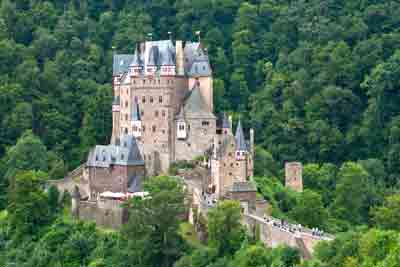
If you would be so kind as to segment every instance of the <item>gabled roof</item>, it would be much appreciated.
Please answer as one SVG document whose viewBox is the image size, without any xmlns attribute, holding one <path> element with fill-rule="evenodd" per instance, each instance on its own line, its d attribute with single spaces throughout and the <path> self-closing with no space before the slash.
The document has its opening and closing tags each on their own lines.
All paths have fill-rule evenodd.
<svg viewBox="0 0 400 267">
<path fill-rule="evenodd" d="M 184 116 L 192 118 L 192 117 L 199 118 L 210 118 L 215 119 L 215 115 L 210 111 L 208 106 L 201 95 L 199 87 L 197 83 L 192 89 L 191 92 L 184 105 Z"/>
<path fill-rule="evenodd" d="M 236 141 L 236 150 L 243 151 L 247 151 L 247 147 L 241 123 L 241 122 L 239 119 L 238 125 L 236 131 L 235 137 Z"/>
<path fill-rule="evenodd" d="M 134 55 L 128 54 L 115 54 L 113 57 L 113 74 L 114 76 L 122 74 L 128 72 L 129 68 L 129 67 L 134 59 Z"/>
<path fill-rule="evenodd" d="M 144 163 L 143 159 L 136 141 L 135 137 L 129 135 L 125 135 L 121 137 L 119 144 L 111 145 L 98 145 L 93 148 L 89 153 L 87 161 L 87 166 L 92 167 L 102 167 L 106 168 L 112 165 L 121 165 L 125 166 L 138 165 L 143 165 Z"/>
</svg>

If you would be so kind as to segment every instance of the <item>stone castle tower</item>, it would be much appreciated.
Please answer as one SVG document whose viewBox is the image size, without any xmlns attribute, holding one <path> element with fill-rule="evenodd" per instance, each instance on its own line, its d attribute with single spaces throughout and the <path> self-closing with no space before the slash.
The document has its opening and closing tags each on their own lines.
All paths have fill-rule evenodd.
<svg viewBox="0 0 400 267">
<path fill-rule="evenodd" d="M 113 112 L 113 126 L 111 143 L 117 143 L 121 135 L 132 135 L 136 138 L 141 150 L 146 166 L 147 174 L 152 175 L 167 171 L 171 162 L 178 160 L 189 160 L 204 154 L 205 150 L 211 147 L 213 138 L 216 132 L 216 118 L 213 113 L 213 83 L 212 72 L 207 54 L 199 42 L 185 42 L 177 40 L 174 44 L 170 39 L 160 41 L 147 41 L 138 45 L 133 55 L 121 54 L 115 54 L 113 61 L 113 89 L 114 93 Z"/>
<path fill-rule="evenodd" d="M 299 162 L 288 162 L 286 163 L 285 164 L 285 183 L 286 187 L 288 187 L 296 191 L 302 192 L 303 191 L 302 170 L 302 164 Z"/>
</svg>

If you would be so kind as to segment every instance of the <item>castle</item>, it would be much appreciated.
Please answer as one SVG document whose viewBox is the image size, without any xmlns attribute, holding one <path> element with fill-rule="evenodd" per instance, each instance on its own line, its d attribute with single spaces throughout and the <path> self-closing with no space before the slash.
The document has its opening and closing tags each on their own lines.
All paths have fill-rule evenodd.
<svg viewBox="0 0 400 267">
<path fill-rule="evenodd" d="M 120 145 L 120 139 L 128 136 L 134 138 L 140 149 L 144 163 L 147 176 L 157 175 L 162 173 L 166 173 L 173 162 L 185 160 L 192 160 L 198 157 L 211 155 L 209 165 L 212 171 L 211 180 L 218 194 L 222 194 L 234 182 L 247 181 L 253 174 L 252 159 L 254 152 L 254 131 L 251 131 L 251 142 L 246 142 L 241 124 L 239 121 L 235 137 L 232 132 L 232 121 L 225 116 L 218 118 L 213 113 L 213 82 L 212 71 L 207 53 L 200 42 L 190 42 L 164 40 L 160 41 L 146 41 L 138 45 L 133 55 L 115 54 L 113 64 L 113 82 L 114 100 L 112 108 L 113 112 L 113 125 L 111 145 Z"/>
<path fill-rule="evenodd" d="M 91 149 L 86 162 L 64 179 L 64 185 L 58 184 L 61 189 L 67 189 L 80 199 L 75 202 L 81 208 L 79 217 L 96 219 L 90 215 L 98 204 L 111 196 L 134 194 L 142 190 L 142 184 L 146 177 L 168 173 L 171 164 L 182 161 L 191 161 L 202 158 L 205 162 L 206 171 L 202 180 L 204 191 L 217 199 L 225 197 L 234 198 L 249 191 L 254 199 L 256 190 L 251 181 L 253 174 L 254 140 L 254 130 L 249 131 L 250 140 L 245 140 L 245 135 L 240 120 L 234 132 L 232 125 L 232 118 L 225 115 L 217 116 L 213 113 L 213 77 L 207 51 L 200 42 L 163 40 L 161 41 L 146 41 L 137 45 L 134 54 L 113 54 L 113 75 L 112 79 L 114 99 L 112 103 L 112 136 L 109 145 L 98 145 Z M 75 184 L 78 189 L 74 191 L 70 184 Z M 90 205 L 90 212 L 85 212 L 85 207 Z M 118 196 L 112 200 L 118 200 Z"/>
<path fill-rule="evenodd" d="M 146 177 L 162 174 L 167 174 L 172 164 L 182 161 L 191 161 L 202 162 L 201 166 L 180 175 L 184 178 L 190 198 L 188 220 L 196 225 L 195 219 L 200 215 L 205 215 L 220 199 L 234 199 L 240 202 L 243 213 L 243 222 L 254 235 L 257 227 L 262 241 L 269 246 L 275 246 L 283 243 L 298 247 L 304 252 L 312 251 L 314 244 L 325 237 L 318 237 L 306 230 L 299 230 L 297 226 L 279 223 L 275 219 L 265 217 L 265 201 L 256 199 L 256 186 L 252 182 L 254 158 L 254 130 L 250 128 L 247 141 L 240 119 L 234 131 L 231 116 L 216 116 L 213 112 L 213 84 L 212 71 L 206 50 L 200 42 L 190 42 L 163 40 L 161 41 L 146 41 L 139 44 L 133 54 L 113 54 L 113 75 L 112 79 L 114 98 L 112 105 L 113 126 L 110 144 L 96 146 L 90 150 L 86 162 L 60 181 L 53 181 L 61 191 L 67 190 L 72 193 L 72 214 L 79 219 L 95 221 L 99 226 L 118 228 L 127 220 L 127 210 L 120 205 L 125 199 L 134 196 L 146 196 L 146 192 L 142 192 L 142 184 Z M 286 185 L 297 191 L 302 191 L 302 163 L 287 163 L 285 167 L 286 171 Z"/>
</svg>

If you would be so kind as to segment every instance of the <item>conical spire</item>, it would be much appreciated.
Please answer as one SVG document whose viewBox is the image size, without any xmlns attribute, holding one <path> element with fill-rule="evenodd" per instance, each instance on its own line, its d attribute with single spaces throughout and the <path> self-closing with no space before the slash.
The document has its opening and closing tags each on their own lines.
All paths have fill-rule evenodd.
<svg viewBox="0 0 400 267">
<path fill-rule="evenodd" d="M 247 151 L 247 149 L 246 145 L 243 131 L 241 123 L 241 122 L 240 118 L 238 124 L 236 131 L 235 137 L 236 141 L 236 150 L 239 151 Z"/>
<path fill-rule="evenodd" d="M 140 115 L 139 106 L 137 102 L 137 100 L 135 100 L 132 108 L 132 121 L 140 121 L 141 119 Z"/>
</svg>

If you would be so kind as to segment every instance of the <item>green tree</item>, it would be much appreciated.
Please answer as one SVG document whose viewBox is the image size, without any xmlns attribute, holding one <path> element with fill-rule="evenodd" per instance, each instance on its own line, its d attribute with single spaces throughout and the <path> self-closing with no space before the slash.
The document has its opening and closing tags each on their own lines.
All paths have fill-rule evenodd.
<svg viewBox="0 0 400 267">
<path fill-rule="evenodd" d="M 43 189 L 43 184 L 47 178 L 47 174 L 41 172 L 27 171 L 25 172 L 18 172 L 14 178 L 14 182 L 10 185 L 9 192 L 9 204 L 7 208 L 9 212 L 10 223 L 20 238 L 24 237 L 26 235 L 34 236 L 41 227 L 48 223 L 49 209 L 48 199 Z"/>
<path fill-rule="evenodd" d="M 321 196 L 317 193 L 307 189 L 302 192 L 302 193 L 298 200 L 296 205 L 289 214 L 298 222 L 309 227 L 315 227 L 324 228 L 326 221 L 328 213 L 323 204 Z"/>
<path fill-rule="evenodd" d="M 381 228 L 386 229 L 399 230 L 400 228 L 398 222 L 400 218 L 400 194 L 396 194 L 391 196 L 386 197 L 383 205 L 378 207 L 374 207 L 371 211 L 373 218 L 372 218 L 376 225 Z"/>
<path fill-rule="evenodd" d="M 129 222 L 124 226 L 123 235 L 127 240 L 129 252 L 128 256 L 131 262 L 132 266 L 171 266 L 179 257 L 181 254 L 182 239 L 178 233 L 180 218 L 184 211 L 184 191 L 181 183 L 174 178 L 163 176 L 150 178 L 144 185 L 145 190 L 149 192 L 149 197 L 141 198 L 135 198 L 128 203 L 129 213 Z"/>
<path fill-rule="evenodd" d="M 241 218 L 241 210 L 239 202 L 233 201 L 223 201 L 218 203 L 216 207 L 212 209 L 208 212 L 208 220 L 207 224 L 208 232 L 208 240 L 210 247 L 215 248 L 218 252 L 219 255 L 231 255 L 239 248 L 242 241 L 244 237 L 244 231 L 243 227 L 240 222 Z"/>
</svg>

